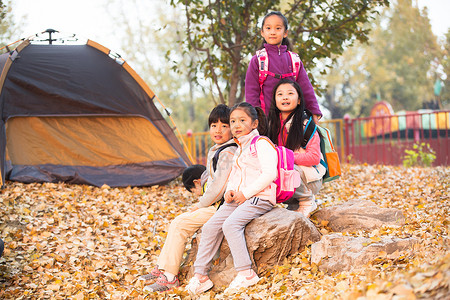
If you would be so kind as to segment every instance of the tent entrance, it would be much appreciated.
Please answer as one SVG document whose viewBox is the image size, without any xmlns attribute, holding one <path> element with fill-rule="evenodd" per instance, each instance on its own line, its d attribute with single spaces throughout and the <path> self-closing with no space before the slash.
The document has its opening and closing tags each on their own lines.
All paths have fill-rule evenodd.
<svg viewBox="0 0 450 300">
<path fill-rule="evenodd" d="M 95 169 L 97 173 L 105 167 L 110 167 L 128 165 L 132 168 L 158 165 L 158 161 L 162 168 L 171 168 L 171 161 L 178 161 L 179 157 L 161 133 L 148 119 L 138 116 L 87 116 L 74 116 L 14 117 L 9 119 L 6 124 L 7 150 L 7 156 L 12 166 L 12 174 L 18 174 L 13 170 L 17 167 L 17 172 L 23 166 L 31 167 L 36 165 L 38 173 L 43 172 L 43 166 L 47 166 L 53 169 L 57 168 L 78 167 Z M 32 182 L 32 180 L 14 178 L 14 180 Z M 39 176 L 35 181 L 48 181 L 46 180 L 39 180 Z M 175 171 L 180 172 L 178 167 Z"/>
</svg>

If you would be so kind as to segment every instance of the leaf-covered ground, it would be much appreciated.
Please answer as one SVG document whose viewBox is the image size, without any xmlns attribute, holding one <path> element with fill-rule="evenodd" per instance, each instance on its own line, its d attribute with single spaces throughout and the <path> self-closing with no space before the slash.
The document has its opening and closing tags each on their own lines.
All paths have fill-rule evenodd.
<svg viewBox="0 0 450 300">
<path fill-rule="evenodd" d="M 168 224 L 178 214 L 185 211 L 196 200 L 182 186 L 178 180 L 165 186 L 142 188 L 116 188 L 61 184 L 26 184 L 7 182 L 5 189 L 0 192 L 0 235 L 5 242 L 5 252 L 0 261 L 0 299 L 158 299 L 163 298 L 190 299 L 184 290 L 185 282 L 179 289 L 166 294 L 144 294 L 142 283 L 137 280 L 138 276 L 148 272 L 153 266 L 164 241 Z M 282 266 L 273 267 L 257 285 L 233 297 L 237 299 L 407 299 L 423 298 L 430 299 L 449 299 L 450 269 L 449 211 L 450 207 L 450 168 L 409 168 L 381 166 L 353 166 L 345 165 L 341 179 L 325 184 L 318 198 L 327 206 L 353 199 L 368 199 L 383 207 L 394 207 L 402 210 L 406 217 L 406 224 L 401 228 L 384 227 L 370 232 L 355 232 L 350 235 L 370 237 L 375 240 L 386 235 L 418 238 L 420 243 L 414 250 L 387 257 L 380 253 L 380 257 L 358 271 L 329 274 L 319 271 L 317 266 L 309 264 L 310 248 L 292 257 Z M 230 299 L 219 292 L 211 292 L 203 294 L 201 299 Z M 331 230 L 324 224 L 316 224 L 324 235 Z"/>
</svg>

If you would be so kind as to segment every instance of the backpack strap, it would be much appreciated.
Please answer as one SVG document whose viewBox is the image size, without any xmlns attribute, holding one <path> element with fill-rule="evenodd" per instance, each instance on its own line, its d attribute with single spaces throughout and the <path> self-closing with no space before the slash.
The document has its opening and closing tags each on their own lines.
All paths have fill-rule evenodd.
<svg viewBox="0 0 450 300">
<path fill-rule="evenodd" d="M 302 149 L 303 148 L 306 148 L 306 146 L 313 136 L 317 130 L 317 126 L 313 120 L 312 116 L 309 116 L 309 118 L 304 130 L 303 135 L 303 140 L 301 144 Z"/>
<path fill-rule="evenodd" d="M 263 111 L 266 112 L 264 99 L 263 90 L 263 84 L 267 77 L 268 67 L 268 57 L 267 52 L 265 48 L 262 48 L 256 52 L 256 54 L 258 61 L 259 75 L 260 95 L 260 104 Z"/>
<path fill-rule="evenodd" d="M 268 69 L 269 65 L 269 61 L 267 51 L 264 47 L 261 49 L 256 51 L 256 55 L 258 60 L 259 77 L 260 93 L 260 104 L 263 111 L 267 113 L 264 100 L 263 90 L 263 86 L 264 82 L 267 78 L 267 76 L 271 76 L 275 78 L 280 79 L 293 76 L 297 80 L 299 72 L 300 66 L 300 58 L 298 54 L 290 51 L 287 51 L 289 55 L 292 62 L 292 72 L 284 74 L 279 74 L 271 72 Z"/>
<path fill-rule="evenodd" d="M 220 147 L 219 148 L 214 155 L 214 157 L 212 159 L 213 167 L 213 171 L 215 172 L 217 168 L 217 165 L 219 157 L 220 152 L 225 149 L 232 146 L 238 147 L 236 143 L 231 143 L 229 144 L 223 145 Z"/>
<path fill-rule="evenodd" d="M 262 84 L 269 75 L 275 78 L 280 79 L 290 77 L 294 77 L 296 80 L 297 78 L 300 66 L 300 59 L 298 54 L 290 51 L 286 51 L 290 57 L 292 64 L 292 72 L 284 74 L 273 73 L 268 70 L 269 62 L 267 52 L 265 48 L 258 50 L 259 54 L 257 53 L 259 63 L 260 77 L 259 75 L 260 86 L 262 89 Z"/>
<path fill-rule="evenodd" d="M 300 69 L 300 65 L 301 61 L 299 56 L 298 54 L 294 52 L 288 51 L 289 54 L 292 62 L 293 73 L 296 81 L 298 78 L 299 73 Z"/>
<path fill-rule="evenodd" d="M 256 142 L 261 138 L 268 141 L 274 148 L 275 150 L 276 146 L 273 143 L 268 137 L 264 136 L 255 136 L 252 140 L 249 149 L 252 156 L 256 156 Z"/>
<path fill-rule="evenodd" d="M 262 136 L 256 136 L 252 139 L 249 149 L 252 156 L 256 156 L 256 144 L 257 140 Z"/>
<path fill-rule="evenodd" d="M 326 161 L 326 155 L 324 155 L 326 152 L 325 147 L 325 143 L 324 139 L 321 138 L 320 141 L 320 147 L 321 153 L 322 153 L 324 158 L 322 159 L 321 157 L 320 161 L 320 165 L 321 164 L 325 167 L 326 171 L 324 175 L 324 178 L 327 175 L 328 171 L 328 165 Z"/>
</svg>

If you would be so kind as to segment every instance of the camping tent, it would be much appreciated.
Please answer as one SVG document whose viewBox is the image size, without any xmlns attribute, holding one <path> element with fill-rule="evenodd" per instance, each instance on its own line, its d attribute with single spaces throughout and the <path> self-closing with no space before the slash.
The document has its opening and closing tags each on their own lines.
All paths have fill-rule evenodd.
<svg viewBox="0 0 450 300">
<path fill-rule="evenodd" d="M 116 187 L 125 186 L 145 186 L 169 182 L 178 176 L 191 163 L 169 124 L 165 121 L 153 102 L 155 94 L 127 63 L 118 56 L 111 54 L 110 50 L 90 40 L 83 44 L 40 44 L 26 39 L 13 50 L 0 56 L 0 115 L 0 130 L 1 186 L 7 179 L 26 183 L 35 182 L 65 182 L 101 186 L 105 184 Z"/>
</svg>

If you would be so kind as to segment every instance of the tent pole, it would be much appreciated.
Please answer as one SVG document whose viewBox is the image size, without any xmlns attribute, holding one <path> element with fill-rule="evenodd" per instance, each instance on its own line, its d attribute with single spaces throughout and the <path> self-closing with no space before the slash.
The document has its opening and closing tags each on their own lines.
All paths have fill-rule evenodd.
<svg viewBox="0 0 450 300">
<path fill-rule="evenodd" d="M 8 48 L 8 47 L 15 44 L 19 42 L 22 42 L 23 40 L 24 39 L 19 39 L 21 40 L 18 40 L 14 42 L 0 48 L 0 50 L 2 50 L 6 48 L 7 50 Z"/>
</svg>

